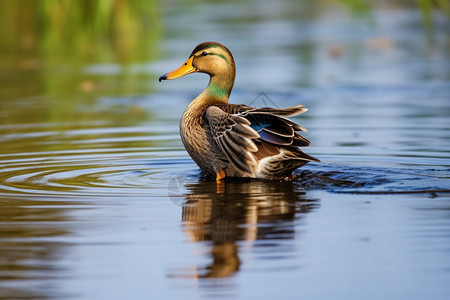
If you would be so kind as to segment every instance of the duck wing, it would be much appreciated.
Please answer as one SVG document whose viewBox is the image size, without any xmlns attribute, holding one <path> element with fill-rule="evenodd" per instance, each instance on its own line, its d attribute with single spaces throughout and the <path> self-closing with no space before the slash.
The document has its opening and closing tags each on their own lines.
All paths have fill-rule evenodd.
<svg viewBox="0 0 450 300">
<path fill-rule="evenodd" d="M 251 122 L 238 114 L 231 114 L 224 111 L 220 108 L 216 106 L 209 106 L 206 111 L 206 118 L 210 127 L 210 132 L 219 147 L 231 163 L 237 168 L 242 171 L 253 175 L 256 169 L 258 162 L 253 153 L 258 151 L 258 148 L 253 140 L 258 139 L 260 136 L 255 130 L 250 127 Z"/>
<path fill-rule="evenodd" d="M 244 110 L 256 112 L 261 113 L 266 113 L 284 117 L 297 115 L 305 112 L 309 109 L 303 107 L 305 106 L 303 105 L 298 105 L 287 108 L 282 109 L 267 107 L 255 109 L 256 108 L 251 108 L 247 106 Z"/>
<path fill-rule="evenodd" d="M 285 147 L 302 147 L 309 146 L 310 144 L 309 140 L 300 135 L 297 131 L 305 132 L 309 130 L 286 118 L 286 116 L 298 115 L 307 111 L 308 110 L 301 105 L 297 105 L 289 108 L 281 109 L 270 108 L 250 109 L 242 110 L 239 114 L 251 123 L 251 127 L 260 135 L 260 140 L 266 142 L 270 143 L 276 146 Z"/>
<path fill-rule="evenodd" d="M 299 147 L 309 146 L 310 142 L 296 131 L 307 131 L 307 129 L 284 117 L 300 114 L 308 110 L 301 105 L 283 109 L 267 108 L 253 108 L 248 106 L 227 104 L 208 107 L 206 111 L 206 117 L 210 126 L 211 132 L 217 144 L 234 166 L 247 173 L 254 174 L 260 162 L 266 158 L 271 158 L 263 164 L 268 168 L 276 168 L 278 172 L 282 173 L 284 168 L 287 173 L 309 161 L 319 161 L 319 160 L 301 151 Z"/>
</svg>

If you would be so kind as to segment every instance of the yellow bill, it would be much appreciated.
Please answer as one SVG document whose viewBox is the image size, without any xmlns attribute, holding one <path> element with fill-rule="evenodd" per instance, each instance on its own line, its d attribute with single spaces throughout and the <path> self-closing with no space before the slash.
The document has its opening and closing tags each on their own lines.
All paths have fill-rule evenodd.
<svg viewBox="0 0 450 300">
<path fill-rule="evenodd" d="M 194 56 L 191 56 L 183 65 L 176 69 L 170 72 L 159 77 L 159 83 L 163 80 L 167 80 L 174 79 L 184 76 L 191 73 L 197 72 L 197 70 L 192 64 Z"/>
</svg>

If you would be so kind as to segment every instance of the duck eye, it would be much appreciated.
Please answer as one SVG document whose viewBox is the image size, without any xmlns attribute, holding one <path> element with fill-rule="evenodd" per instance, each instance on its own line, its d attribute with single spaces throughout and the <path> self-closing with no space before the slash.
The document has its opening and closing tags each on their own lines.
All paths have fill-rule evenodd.
<svg viewBox="0 0 450 300">
<path fill-rule="evenodd" d="M 203 51 L 202 54 L 204 56 L 206 56 L 208 53 L 205 51 Z"/>
</svg>

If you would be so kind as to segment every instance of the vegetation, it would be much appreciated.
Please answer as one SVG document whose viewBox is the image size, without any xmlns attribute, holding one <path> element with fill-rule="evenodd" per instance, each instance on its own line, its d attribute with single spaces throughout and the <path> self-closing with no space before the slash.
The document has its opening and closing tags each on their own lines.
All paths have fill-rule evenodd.
<svg viewBox="0 0 450 300">
<path fill-rule="evenodd" d="M 1 49 L 15 51 L 21 48 L 25 51 L 29 49 L 37 49 L 43 54 L 50 54 L 52 59 L 86 57 L 97 62 L 114 60 L 123 63 L 148 59 L 148 53 L 152 53 L 152 43 L 158 38 L 160 26 L 157 1 L 137 1 L 115 0 L 108 1 L 74 0 L 8 0 L 0 2 L 0 26 L 9 30 L 2 30 L 2 39 L 0 43 Z"/>
<path fill-rule="evenodd" d="M 133 65 L 156 60 L 158 56 L 159 42 L 163 32 L 160 8 L 163 3 L 158 0 L 1 0 L 0 4 L 0 74 L 8 74 L 0 77 L 5 88 L 1 93 L 10 93 L 16 96 L 21 93 L 53 95 L 58 97 L 69 95 L 75 91 L 94 92 L 106 89 L 114 94 L 135 94 L 141 92 L 148 92 L 146 81 L 151 75 L 133 70 Z M 415 6 L 421 11 L 424 24 L 429 28 L 433 27 L 433 11 L 438 10 L 450 15 L 450 2 L 446 0 L 395 1 L 395 5 Z M 355 15 L 364 17 L 370 14 L 373 2 L 365 0 L 322 0 L 318 2 L 325 6 L 342 5 Z M 12 84 L 10 74 L 24 71 L 28 72 L 27 76 L 20 78 L 20 84 Z M 183 5 L 201 6 L 204 1 L 184 1 Z M 86 65 L 101 66 L 93 72 L 86 72 Z M 168 5 L 182 5 L 176 2 Z M 38 84 L 42 77 L 46 79 Z M 36 89 L 45 89 L 37 93 Z M 11 90 L 15 86 L 17 90 Z"/>
<path fill-rule="evenodd" d="M 157 52 L 156 44 L 161 35 L 161 29 L 157 1 L 151 0 L 134 1 L 120 0 L 104 0 L 100 1 L 82 0 L 5 0 L 0 2 L 0 29 L 2 37 L 0 41 L 0 71 L 10 75 L 1 76 L 12 81 L 10 73 L 28 72 L 28 76 L 21 78 L 22 84 L 5 84 L 6 88 L 1 93 L 6 93 L 15 86 L 16 90 L 9 91 L 16 96 L 22 93 L 52 95 L 58 97 L 70 95 L 78 91 L 88 91 L 92 92 L 107 89 L 116 94 L 133 94 L 141 90 L 141 81 L 135 79 L 146 78 L 149 74 L 132 74 L 132 64 L 147 62 L 155 59 Z M 85 67 L 90 64 L 108 65 L 109 77 L 95 75 L 96 72 L 85 72 Z M 44 78 L 44 82 L 38 83 Z"/>
<path fill-rule="evenodd" d="M 433 26 L 433 11 L 436 9 L 440 10 L 446 14 L 448 16 L 450 16 L 450 1 L 446 0 L 418 0 L 419 7 L 422 15 L 422 19 L 424 23 L 427 28 L 432 28 Z"/>
</svg>

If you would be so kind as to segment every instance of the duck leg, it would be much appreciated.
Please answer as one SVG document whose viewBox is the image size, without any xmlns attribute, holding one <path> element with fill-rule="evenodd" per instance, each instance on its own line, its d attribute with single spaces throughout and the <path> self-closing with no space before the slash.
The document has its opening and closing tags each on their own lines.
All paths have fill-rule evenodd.
<svg viewBox="0 0 450 300">
<path fill-rule="evenodd" d="M 216 173 L 216 182 L 218 182 L 218 183 L 222 181 L 226 176 L 225 171 L 222 169 L 217 172 Z"/>
</svg>

